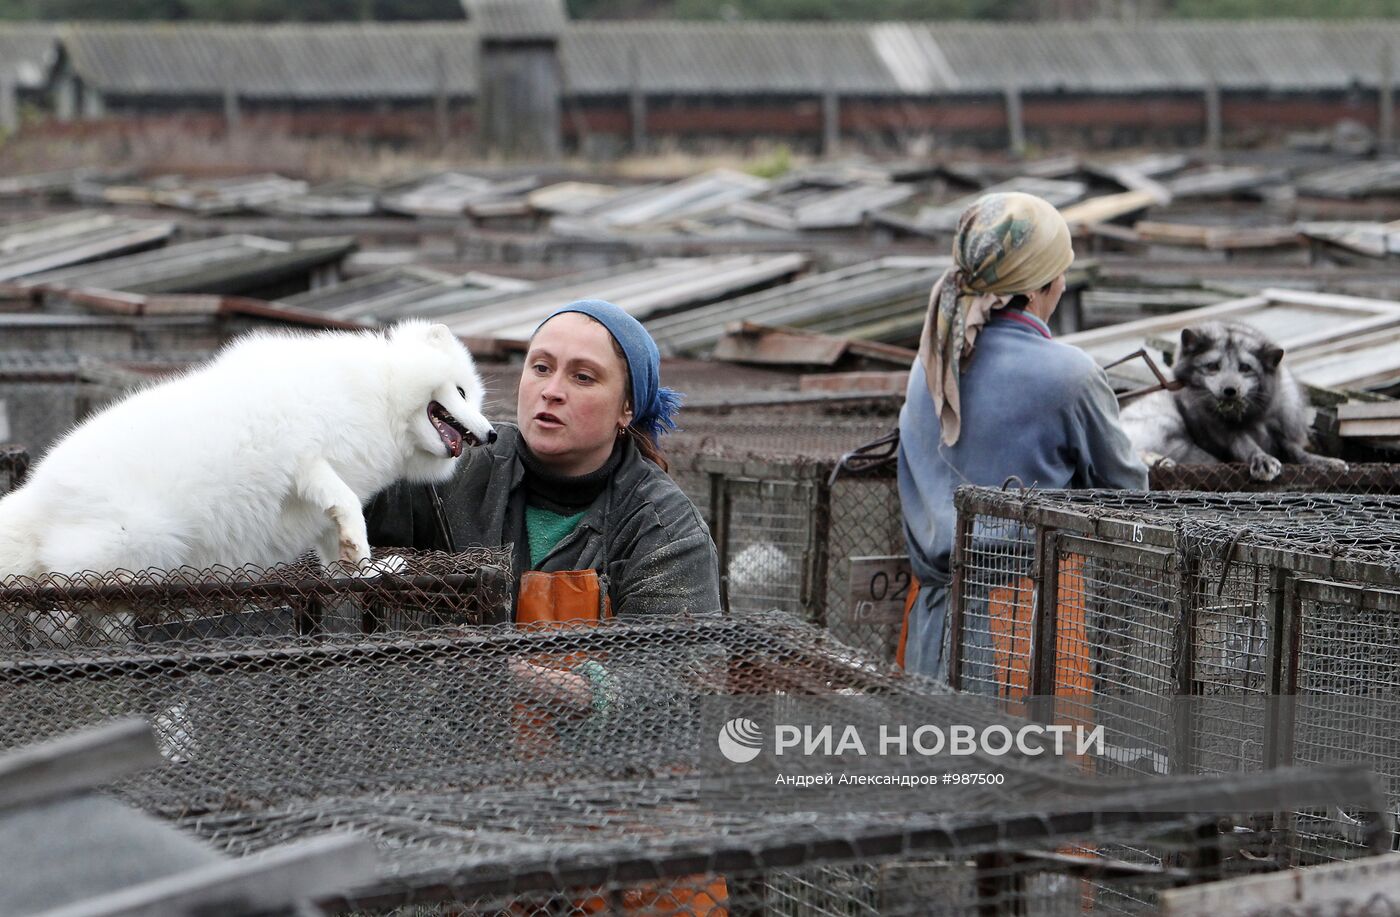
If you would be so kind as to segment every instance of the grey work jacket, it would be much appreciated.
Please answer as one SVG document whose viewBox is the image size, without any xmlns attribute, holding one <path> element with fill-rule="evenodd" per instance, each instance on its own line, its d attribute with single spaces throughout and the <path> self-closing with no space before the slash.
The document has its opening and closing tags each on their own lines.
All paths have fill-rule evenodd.
<svg viewBox="0 0 1400 917">
<path fill-rule="evenodd" d="M 575 530 L 561 540 L 535 568 L 546 572 L 594 569 L 604 578 L 615 616 L 651 613 L 715 613 L 721 611 L 717 552 L 707 526 L 692 503 L 668 475 L 643 457 L 629 441 L 623 443 L 624 456 L 603 492 L 588 509 Z M 515 425 L 497 424 L 498 442 L 467 451 L 452 479 L 437 488 L 454 546 L 504 547 L 523 536 L 520 526 L 524 470 L 516 452 L 520 434 Z M 448 549 L 427 486 L 398 483 L 374 498 L 365 511 L 370 544 L 377 548 L 395 547 L 438 550 Z"/>
</svg>

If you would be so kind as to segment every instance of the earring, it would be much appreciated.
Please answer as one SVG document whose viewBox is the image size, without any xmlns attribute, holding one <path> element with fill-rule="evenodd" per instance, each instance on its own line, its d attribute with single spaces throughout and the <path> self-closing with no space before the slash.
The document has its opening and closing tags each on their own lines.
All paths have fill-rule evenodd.
<svg viewBox="0 0 1400 917">
<path fill-rule="evenodd" d="M 619 426 L 617 429 L 617 437 L 620 438 L 625 434 L 626 430 L 625 426 Z"/>
</svg>

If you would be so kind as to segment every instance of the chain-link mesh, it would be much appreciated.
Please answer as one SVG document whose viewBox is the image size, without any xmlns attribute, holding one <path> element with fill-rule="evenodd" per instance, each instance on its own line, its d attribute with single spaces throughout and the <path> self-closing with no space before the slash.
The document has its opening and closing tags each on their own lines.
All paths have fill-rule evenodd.
<svg viewBox="0 0 1400 917">
<path fill-rule="evenodd" d="M 954 627 L 964 689 L 1016 699 L 1055 695 L 1054 716 L 1104 726 L 1120 754 L 1107 756 L 1136 772 L 1250 773 L 1290 762 L 1362 762 L 1387 776 L 1391 803 L 1400 813 L 1400 755 L 1395 726 L 1400 698 L 1400 601 L 1393 590 L 1400 564 L 1400 497 L 1329 494 L 1034 492 L 965 488 L 958 493 L 960 542 L 955 573 Z M 1279 827 L 1294 863 L 1345 857 L 1365 842 L 1365 825 L 1352 812 L 1300 811 Z M 987 532 L 1016 532 L 1019 552 L 999 550 Z M 980 656 L 989 662 L 982 669 L 966 663 Z M 1066 705 L 1064 694 L 1083 701 Z"/>
<path fill-rule="evenodd" d="M 1267 565 L 1235 561 L 1212 551 L 1203 557 L 1193 552 L 1195 574 L 1186 585 L 1191 597 L 1187 638 L 1191 647 L 1191 692 L 1212 697 L 1212 705 L 1199 711 L 1193 731 L 1194 766 L 1201 771 L 1228 773 L 1265 767 L 1266 724 L 1254 715 L 1260 707 L 1251 698 L 1270 693 L 1270 661 L 1272 630 L 1270 569 Z"/>
<path fill-rule="evenodd" d="M 457 554 L 405 551 L 378 558 L 364 571 L 337 563 L 326 569 L 312 559 L 271 567 L 121 571 L 103 574 L 47 575 L 39 578 L 13 577 L 0 582 L 0 653 L 115 645 L 157 645 L 165 642 L 221 637 L 292 637 L 322 633 L 400 631 L 444 624 L 476 624 L 501 617 L 510 602 L 512 586 L 509 554 L 503 550 L 474 549 Z"/>
<path fill-rule="evenodd" d="M 1288 693 L 1297 697 L 1291 759 L 1302 764 L 1340 760 L 1366 762 L 1383 778 L 1390 798 L 1395 802 L 1389 822 L 1396 843 L 1400 837 L 1400 745 L 1396 741 L 1396 716 L 1400 709 L 1400 592 L 1305 580 L 1294 585 L 1296 643 L 1292 662 L 1285 673 Z M 1356 814 L 1349 812 L 1299 812 L 1296 845 L 1305 861 L 1335 859 L 1346 855 L 1335 850 L 1338 823 L 1355 823 Z M 1341 842 L 1355 848 L 1359 839 L 1355 832 L 1342 835 Z"/>
<path fill-rule="evenodd" d="M 1035 586 L 1030 573 L 1036 549 L 1034 532 L 1016 520 L 987 515 L 975 517 L 961 529 L 963 540 L 959 569 L 961 613 L 953 625 L 953 668 L 956 686 L 971 693 L 1018 701 L 1028 693 L 1034 632 Z"/>
<path fill-rule="evenodd" d="M 844 475 L 828 482 L 840 456 L 890 430 L 896 423 L 887 398 L 849 403 L 825 404 L 820 402 L 754 407 L 735 413 L 704 411 L 686 413 L 681 431 L 666 438 L 672 476 L 704 513 L 718 544 L 729 607 L 741 611 L 779 608 L 826 627 L 842 639 L 884 660 L 894 659 L 902 621 L 885 607 L 873 615 L 853 599 L 852 558 L 893 557 L 906 553 L 893 465 L 859 476 Z"/>
<path fill-rule="evenodd" d="M 1058 721 L 1104 728 L 1114 751 L 1103 764 L 1131 773 L 1166 774 L 1173 751 L 1166 716 L 1168 698 L 1175 693 L 1178 660 L 1173 636 L 1177 622 L 1173 556 L 1067 536 L 1051 543 L 1055 567 L 1053 619 L 1053 668 L 1045 673 L 1050 685 L 1026 684 L 1027 694 L 1054 694 Z"/>
<path fill-rule="evenodd" d="M 880 659 L 890 661 L 895 660 L 903 625 L 902 598 L 912 584 L 901 579 L 902 572 L 896 572 L 889 587 L 888 602 L 876 603 L 862 601 L 852 562 L 854 558 L 903 556 L 906 551 L 898 489 L 892 464 L 857 476 L 841 475 L 830 485 L 829 499 L 825 625 L 836 637 Z"/>
<path fill-rule="evenodd" d="M 872 661 L 788 614 L 760 616 L 654 617 L 573 628 L 466 627 L 391 634 L 221 638 L 160 644 L 6 651 L 0 661 L 0 747 L 13 748 L 116 717 L 145 716 L 155 729 L 164 764 L 113 785 L 116 796 L 195 833 L 225 853 L 240 856 L 329 830 L 356 832 L 373 840 L 381 856 L 380 870 L 329 904 L 344 910 L 374 911 L 445 901 L 442 914 L 774 914 L 797 915 L 1143 912 L 1162 888 L 1215 877 L 1251 843 L 1257 816 L 1288 806 L 1364 803 L 1376 789 L 1360 772 L 1280 772 L 1263 777 L 1125 782 L 1084 778 L 1062 760 L 1014 748 L 1010 753 L 862 760 L 850 752 L 829 763 L 884 779 L 859 788 L 818 783 L 798 789 L 714 755 L 715 736 L 697 713 L 717 700 L 769 697 L 780 712 L 799 699 L 839 719 L 857 698 L 879 721 L 1019 727 L 1023 721 L 969 708 L 966 700 Z M 588 702 L 573 697 L 570 680 L 590 665 L 607 673 Z M 934 781 L 920 786 L 891 779 L 918 775 Z"/>
<path fill-rule="evenodd" d="M 1268 482 L 1255 480 L 1244 462 L 1227 464 L 1154 466 L 1149 471 L 1149 489 L 1156 491 L 1203 491 L 1214 492 L 1303 493 L 1400 494 L 1400 464 L 1360 464 L 1341 470 L 1286 463 L 1277 477 Z"/>
<path fill-rule="evenodd" d="M 738 612 L 778 609 L 807 618 L 806 592 L 810 554 L 814 533 L 815 486 L 813 482 L 736 477 L 725 479 L 723 505 L 725 541 L 725 578 L 728 609 Z"/>
</svg>

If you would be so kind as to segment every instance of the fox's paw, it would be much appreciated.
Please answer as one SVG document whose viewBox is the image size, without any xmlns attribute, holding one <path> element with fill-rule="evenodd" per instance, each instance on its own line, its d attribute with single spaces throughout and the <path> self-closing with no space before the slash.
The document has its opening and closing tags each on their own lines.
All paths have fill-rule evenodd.
<svg viewBox="0 0 1400 917">
<path fill-rule="evenodd" d="M 385 555 L 378 558 L 366 558 L 358 564 L 354 575 L 363 578 L 376 577 L 382 575 L 392 575 L 402 573 L 407 567 L 406 559 L 397 555 Z"/>
<path fill-rule="evenodd" d="M 1282 463 L 1274 457 L 1261 452 L 1255 454 L 1248 463 L 1250 476 L 1253 480 L 1264 482 L 1272 481 L 1282 472 Z"/>
<path fill-rule="evenodd" d="M 1338 473 L 1349 471 L 1349 466 L 1347 462 L 1343 460 L 1325 456 L 1313 455 L 1308 463 L 1315 467 Z"/>
<path fill-rule="evenodd" d="M 1177 462 L 1170 457 L 1149 451 L 1141 454 L 1142 461 L 1150 468 L 1165 470 L 1170 470 L 1177 467 Z"/>
<path fill-rule="evenodd" d="M 352 568 L 357 567 L 369 559 L 370 551 L 368 544 L 349 537 L 342 536 L 339 540 L 338 547 L 338 560 L 346 566 Z"/>
</svg>

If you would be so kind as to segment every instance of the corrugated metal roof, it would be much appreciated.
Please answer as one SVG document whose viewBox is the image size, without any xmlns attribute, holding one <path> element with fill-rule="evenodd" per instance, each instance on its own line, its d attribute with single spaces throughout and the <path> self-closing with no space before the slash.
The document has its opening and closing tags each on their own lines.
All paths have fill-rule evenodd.
<svg viewBox="0 0 1400 917">
<path fill-rule="evenodd" d="M 0 27 L 0 76 L 11 78 L 22 88 L 40 88 L 45 84 L 50 69 L 57 60 L 59 49 L 56 27 L 50 24 L 10 24 Z"/>
<path fill-rule="evenodd" d="M 76 70 L 87 84 L 112 95 L 221 95 L 231 86 L 243 97 L 329 99 L 426 98 L 437 92 L 439 51 L 445 72 L 447 93 L 456 97 L 476 92 L 477 32 L 465 23 L 425 24 L 341 24 L 249 26 L 156 24 L 138 25 L 72 25 L 63 30 L 63 38 Z"/>
<path fill-rule="evenodd" d="M 808 93 L 828 88 L 848 93 L 886 94 L 899 92 L 899 85 L 871 43 L 868 27 L 801 23 L 575 23 L 563 37 L 561 47 L 568 91 L 579 95 L 627 93 L 632 86 L 631 55 L 636 54 L 641 85 L 652 94 L 691 93 L 763 94 Z"/>
<path fill-rule="evenodd" d="M 645 322 L 663 353 L 702 354 L 714 346 L 731 322 L 748 321 L 771 326 L 798 327 L 825 333 L 868 340 L 901 339 L 912 326 L 915 337 L 927 310 L 928 289 L 951 261 L 946 257 L 894 257 L 877 259 L 823 273 L 802 277 L 789 283 Z"/>
<path fill-rule="evenodd" d="M 1379 73 L 1382 40 L 1400 40 L 1400 22 L 1386 21 L 1335 24 L 1297 21 L 1231 22 L 1201 21 L 1129 25 L 1061 22 L 1024 26 L 957 24 L 927 24 L 911 27 L 925 31 L 943 52 L 956 83 L 930 86 L 928 91 L 996 92 L 1013 82 L 1034 91 L 1072 91 L 1131 92 L 1163 87 L 1202 88 L 1213 78 L 1225 89 L 1334 89 L 1347 87 L 1355 80 L 1374 85 Z"/>
<path fill-rule="evenodd" d="M 568 19 L 563 0 L 463 0 L 463 4 L 472 22 L 489 38 L 524 40 L 556 37 L 567 27 Z"/>
<path fill-rule="evenodd" d="M 1224 89 L 1333 90 L 1377 83 L 1383 42 L 1400 45 L 1400 21 L 1331 22 L 1218 22 L 975 24 L 966 22 L 851 24 L 783 23 L 613 22 L 571 23 L 560 34 L 566 91 L 575 96 L 624 94 L 632 88 L 634 54 L 640 83 L 650 94 L 811 94 L 830 89 L 848 95 L 996 94 L 1013 82 L 1030 92 L 1130 92 L 1203 88 L 1213 76 Z M 472 95 L 476 88 L 477 28 L 466 22 L 441 23 L 238 26 L 163 24 L 123 25 L 74 24 L 60 30 L 77 70 L 87 83 L 108 94 L 221 95 L 230 84 L 247 97 L 340 98 L 428 98 L 435 91 L 437 55 L 441 53 L 451 95 Z"/>
<path fill-rule="evenodd" d="M 26 276 L 19 281 L 20 286 L 59 289 L 99 289 L 141 293 L 237 293 L 343 258 L 356 246 L 352 238 L 332 237 L 289 242 L 244 235 L 231 235 L 178 244 L 161 249 Z"/>
<path fill-rule="evenodd" d="M 663 311 L 678 310 L 721 299 L 738 291 L 760 287 L 803 269 L 807 258 L 799 254 L 776 253 L 756 255 L 723 255 L 687 258 L 662 258 L 563 277 L 524 293 L 506 294 L 463 310 L 432 315 L 460 335 L 523 340 L 560 304 L 578 299 L 602 299 L 613 302 L 641 320 Z"/>
<path fill-rule="evenodd" d="M 176 230 L 173 222 L 144 220 L 91 211 L 81 211 L 7 225 L 0 229 L 0 281 L 6 281 L 162 245 Z"/>
</svg>

